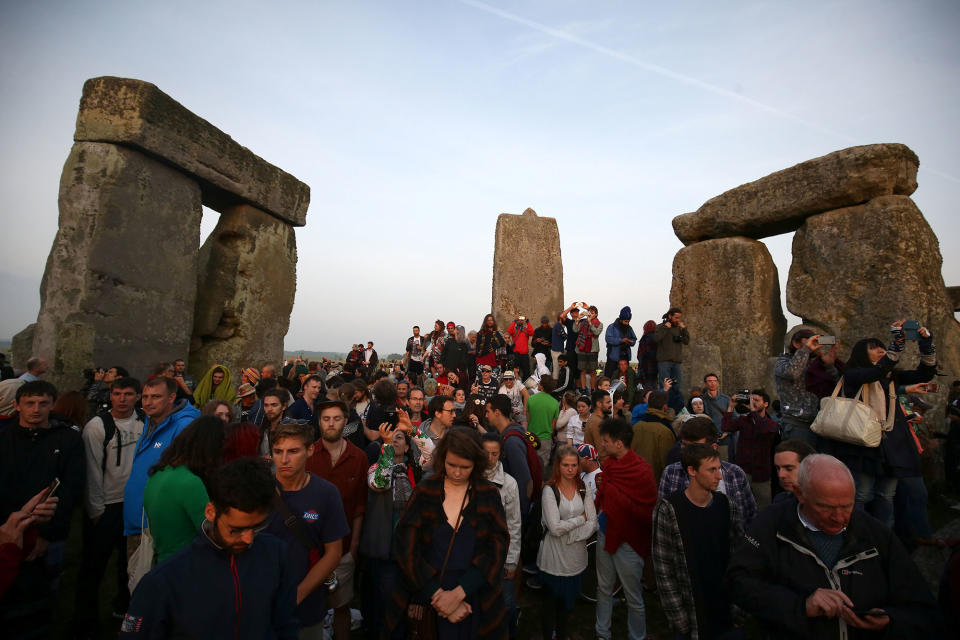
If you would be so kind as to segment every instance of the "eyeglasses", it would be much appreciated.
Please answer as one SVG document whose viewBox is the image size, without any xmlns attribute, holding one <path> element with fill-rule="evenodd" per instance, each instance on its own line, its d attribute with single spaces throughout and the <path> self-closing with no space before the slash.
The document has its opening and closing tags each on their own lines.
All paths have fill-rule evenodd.
<svg viewBox="0 0 960 640">
<path fill-rule="evenodd" d="M 440 412 L 450 413 L 454 414 L 456 413 L 456 409 L 441 409 Z"/>
<path fill-rule="evenodd" d="M 243 535 L 245 532 L 250 531 L 255 535 L 265 530 L 269 524 L 269 520 L 265 520 L 258 524 L 248 527 L 228 527 L 229 535 L 238 537 Z"/>
</svg>

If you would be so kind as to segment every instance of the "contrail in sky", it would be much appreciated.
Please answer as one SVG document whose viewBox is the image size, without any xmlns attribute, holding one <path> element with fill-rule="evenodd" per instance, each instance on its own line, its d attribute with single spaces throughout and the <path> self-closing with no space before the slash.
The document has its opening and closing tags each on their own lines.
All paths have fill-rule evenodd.
<svg viewBox="0 0 960 640">
<path fill-rule="evenodd" d="M 775 107 L 724 88 L 646 61 L 577 36 L 568 32 L 539 23 L 476 0 L 459 0 L 461 3 L 525 26 L 550 36 L 593 51 L 647 71 L 679 82 L 699 88 L 711 93 L 743 103 L 761 111 L 800 123 L 809 128 L 831 135 L 854 141 L 849 135 L 838 132 Z"/>
<path fill-rule="evenodd" d="M 477 0 L 459 0 L 461 3 L 512 22 L 523 25 L 550 36 L 612 58 L 641 69 L 747 105 L 759 110 L 800 124 L 808 128 L 843 140 L 856 145 L 858 140 L 848 134 L 839 132 L 776 107 L 756 100 L 730 90 L 643 60 L 580 37 L 573 34 L 520 16 Z M 926 171 L 953 182 L 960 183 L 958 178 L 926 166 Z"/>
</svg>

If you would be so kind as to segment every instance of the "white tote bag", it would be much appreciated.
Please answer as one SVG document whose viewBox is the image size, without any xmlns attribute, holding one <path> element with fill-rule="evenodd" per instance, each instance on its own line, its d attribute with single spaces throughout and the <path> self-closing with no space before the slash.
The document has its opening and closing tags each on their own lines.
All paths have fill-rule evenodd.
<svg viewBox="0 0 960 640">
<path fill-rule="evenodd" d="M 144 528 L 145 518 L 145 512 L 142 512 L 141 523 L 141 535 L 140 544 L 128 560 L 128 588 L 131 594 L 133 593 L 140 580 L 151 570 L 154 564 L 155 552 L 154 543 L 148 528 Z"/>
<path fill-rule="evenodd" d="M 882 422 L 876 412 L 867 404 L 861 401 L 861 397 L 867 385 L 862 385 L 853 399 L 839 396 L 843 383 L 842 377 L 830 397 L 822 398 L 820 409 L 811 427 L 812 431 L 820 436 L 865 447 L 877 447 L 881 442 L 883 432 L 891 430 L 893 426 L 895 403 L 895 398 L 891 396 L 886 421 Z"/>
</svg>

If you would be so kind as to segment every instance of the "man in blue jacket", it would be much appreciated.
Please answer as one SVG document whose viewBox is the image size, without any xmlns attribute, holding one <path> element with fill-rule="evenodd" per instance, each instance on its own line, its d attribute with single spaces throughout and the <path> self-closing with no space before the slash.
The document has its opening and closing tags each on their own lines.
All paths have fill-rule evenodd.
<svg viewBox="0 0 960 640">
<path fill-rule="evenodd" d="M 132 596 L 130 607 L 121 625 L 119 637 L 134 639 L 187 638 L 231 638 L 235 640 L 274 638 L 281 640 L 296 640 L 299 626 L 296 614 L 296 583 L 287 569 L 287 545 L 272 535 L 261 532 L 267 525 L 275 490 L 274 478 L 263 460 L 244 458 L 229 463 L 213 474 L 209 487 L 211 502 L 207 504 L 201 530 L 191 545 L 184 547 L 144 576 Z"/>
<path fill-rule="evenodd" d="M 128 557 L 139 546 L 142 520 L 143 495 L 148 476 L 148 471 L 159 459 L 164 450 L 182 430 L 200 415 L 200 411 L 184 400 L 176 401 L 177 384 L 173 379 L 160 376 L 147 381 L 143 387 L 141 401 L 146 418 L 141 436 L 136 445 L 136 451 L 130 475 L 124 489 L 124 534 L 127 538 Z"/>
<path fill-rule="evenodd" d="M 620 311 L 617 319 L 609 324 L 605 333 L 606 349 L 606 362 L 604 370 L 604 375 L 611 378 L 617 369 L 619 359 L 624 359 L 629 363 L 631 356 L 631 349 L 636 344 L 637 338 L 635 333 L 630 324 L 632 317 L 632 312 L 629 306 L 625 306 Z"/>
</svg>

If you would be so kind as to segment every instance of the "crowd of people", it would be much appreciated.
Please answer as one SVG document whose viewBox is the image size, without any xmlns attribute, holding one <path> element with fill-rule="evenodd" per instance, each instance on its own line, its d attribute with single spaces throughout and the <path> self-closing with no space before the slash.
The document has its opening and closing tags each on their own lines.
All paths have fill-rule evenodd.
<svg viewBox="0 0 960 640">
<path fill-rule="evenodd" d="M 658 600 L 675 638 L 745 638 L 751 628 L 771 638 L 931 638 L 958 631 L 960 556 L 954 552 L 937 601 L 908 554 L 917 545 L 949 545 L 930 531 L 922 467 L 924 394 L 934 389 L 937 362 L 932 333 L 893 321 L 889 342 L 869 337 L 856 343 L 845 362 L 812 331 L 798 330 L 775 365 L 777 404 L 761 386 L 727 395 L 714 372 L 683 393 L 682 366 L 691 338 L 678 307 L 634 333 L 631 309 L 624 306 L 604 330 L 597 307 L 578 301 L 536 326 L 520 314 L 503 331 L 489 314 L 475 331 L 437 320 L 428 334 L 414 326 L 401 361 L 381 361 L 372 342 L 355 344 L 343 362 L 294 360 L 233 371 L 219 363 L 193 381 L 182 358 L 158 364 L 144 381 L 128 375 L 132 363 L 88 370 L 85 388 L 63 392 L 44 379 L 48 363 L 31 357 L 22 373 L 0 365 L 0 626 L 10 638 L 46 637 L 58 599 L 74 597 L 73 637 L 96 637 L 112 627 L 98 615 L 107 568 L 115 557 L 116 596 L 112 604 L 122 638 L 349 638 L 358 621 L 364 638 L 515 638 L 519 595 L 527 588 L 543 638 L 569 638 L 574 605 L 583 594 L 596 602 L 593 625 L 596 638 L 647 638 L 645 598 Z M 823 397 L 839 394 L 862 398 L 886 429 L 878 447 L 854 444 L 817 434 L 816 419 Z M 59 586 L 74 509 L 83 508 L 82 559 L 74 594 Z M 960 435 L 960 383 L 953 383 L 945 442 L 949 481 L 957 478 L 956 436 Z M 898 366 L 908 338 L 916 340 L 921 364 L 909 371 Z M 615 601 L 626 601 L 626 628 L 613 624 Z M 595 571 L 595 594 L 585 586 Z"/>
</svg>

